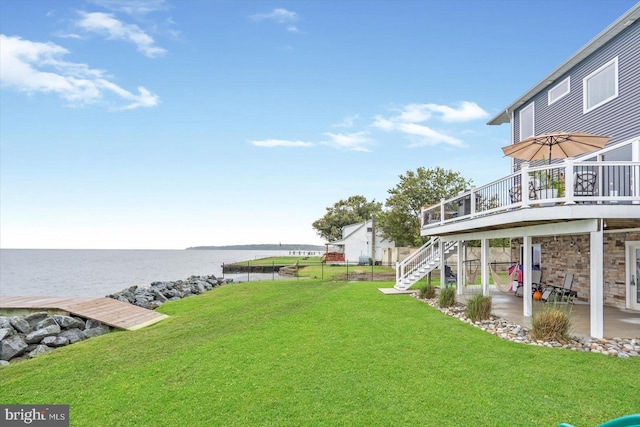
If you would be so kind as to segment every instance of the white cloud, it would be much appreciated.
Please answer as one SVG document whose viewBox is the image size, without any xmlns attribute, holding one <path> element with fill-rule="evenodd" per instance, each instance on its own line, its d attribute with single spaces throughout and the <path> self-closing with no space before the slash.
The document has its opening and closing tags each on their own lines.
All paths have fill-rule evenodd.
<svg viewBox="0 0 640 427">
<path fill-rule="evenodd" d="M 346 128 L 353 127 L 355 122 L 359 117 L 359 115 L 350 115 L 352 116 L 347 116 L 340 122 L 333 125 L 331 126 L 333 127 Z"/>
<path fill-rule="evenodd" d="M 138 51 L 151 58 L 159 57 L 165 54 L 166 50 L 155 45 L 154 39 L 147 34 L 135 24 L 127 24 L 122 22 L 115 18 L 113 14 L 98 12 L 87 13 L 83 12 L 79 12 L 81 19 L 75 24 L 86 31 L 105 35 L 107 39 L 122 40 L 133 43 L 137 46 Z"/>
<path fill-rule="evenodd" d="M 255 14 L 250 16 L 250 19 L 255 20 L 253 21 L 271 20 L 281 24 L 287 23 L 296 22 L 299 16 L 294 12 L 292 12 L 282 8 L 278 8 L 269 13 Z"/>
<path fill-rule="evenodd" d="M 444 122 L 462 122 L 471 121 L 488 117 L 488 113 L 480 107 L 474 102 L 463 101 L 455 108 L 445 105 L 431 104 L 409 104 L 400 110 L 400 114 L 397 119 L 404 122 L 409 122 L 416 123 L 426 121 L 433 117 Z"/>
<path fill-rule="evenodd" d="M 295 33 L 300 33 L 299 29 L 294 23 L 298 21 L 298 15 L 294 12 L 282 8 L 278 8 L 271 11 L 273 12 L 250 15 L 249 18 L 250 19 L 257 22 L 266 20 L 274 22 L 278 24 L 284 25 L 287 31 Z"/>
<path fill-rule="evenodd" d="M 408 135 L 412 141 L 410 147 L 425 145 L 435 145 L 443 143 L 454 146 L 464 146 L 463 142 L 459 139 L 425 125 L 424 122 L 431 120 L 436 120 L 447 123 L 471 121 L 488 117 L 488 113 L 473 102 L 464 101 L 453 107 L 435 104 L 409 104 L 398 110 L 399 114 L 393 117 L 387 118 L 377 115 L 372 126 L 388 132 L 396 131 Z"/>
<path fill-rule="evenodd" d="M 336 134 L 328 132 L 324 134 L 330 137 L 330 141 L 323 142 L 323 144 L 336 148 L 343 149 L 350 151 L 360 151 L 367 152 L 371 151 L 365 146 L 370 145 L 375 141 L 368 137 L 368 133 L 364 131 L 347 134 Z"/>
<path fill-rule="evenodd" d="M 169 8 L 165 0 L 87 0 L 91 3 L 96 4 L 109 10 L 126 13 L 132 15 L 143 15 L 152 12 L 166 10 Z"/>
<path fill-rule="evenodd" d="M 106 79 L 102 70 L 90 69 L 86 64 L 66 62 L 60 59 L 70 51 L 51 42 L 44 43 L 25 40 L 19 37 L 10 37 L 0 34 L 0 82 L 3 87 L 10 87 L 26 93 L 56 93 L 72 105 L 82 105 L 91 104 L 101 101 L 105 102 L 105 96 L 112 95 L 129 102 L 117 109 L 134 109 L 140 107 L 151 107 L 157 105 L 159 101 L 159 97 L 143 87 L 138 87 L 138 94 L 127 91 Z"/>
<path fill-rule="evenodd" d="M 301 141 L 282 140 L 276 139 L 269 139 L 265 140 L 255 140 L 250 142 L 255 146 L 271 148 L 276 147 L 309 147 L 314 145 L 313 143 Z"/>
</svg>

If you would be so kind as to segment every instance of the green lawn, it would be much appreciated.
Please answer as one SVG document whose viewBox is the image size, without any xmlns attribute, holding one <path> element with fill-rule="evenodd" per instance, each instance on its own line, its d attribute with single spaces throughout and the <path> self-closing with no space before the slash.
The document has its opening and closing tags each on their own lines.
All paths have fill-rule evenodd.
<svg viewBox="0 0 640 427">
<path fill-rule="evenodd" d="M 35 359 L 0 369 L 0 401 L 4 404 L 70 404 L 72 426 L 225 426 L 270 425 L 357 426 L 367 425 L 554 426 L 563 421 L 580 426 L 593 426 L 611 418 L 638 411 L 640 358 L 624 359 L 510 343 L 450 317 L 407 295 L 386 296 L 376 290 L 380 283 L 324 282 L 312 279 L 301 281 L 254 282 L 223 286 L 203 295 L 165 304 L 160 310 L 172 317 L 160 323 L 135 332 L 116 332 L 61 349 Z"/>
</svg>

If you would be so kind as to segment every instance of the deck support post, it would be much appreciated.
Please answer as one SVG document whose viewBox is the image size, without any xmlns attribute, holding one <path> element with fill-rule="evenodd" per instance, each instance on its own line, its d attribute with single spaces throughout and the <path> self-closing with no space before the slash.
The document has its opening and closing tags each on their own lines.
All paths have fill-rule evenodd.
<svg viewBox="0 0 640 427">
<path fill-rule="evenodd" d="M 523 271 L 523 316 L 532 316 L 532 273 L 531 275 L 532 267 L 532 249 L 531 244 L 532 238 L 528 235 L 523 236 L 523 260 L 521 260 Z"/>
<path fill-rule="evenodd" d="M 482 272 L 481 270 L 482 293 L 485 297 L 489 295 L 489 291 L 488 287 L 489 281 L 489 240 L 484 237 L 481 241 L 481 260 Z"/>
<path fill-rule="evenodd" d="M 445 254 L 444 248 L 445 242 L 440 239 L 438 246 L 439 265 L 440 273 L 440 288 L 443 289 L 446 287 L 446 283 Z"/>
<path fill-rule="evenodd" d="M 590 335 L 596 338 L 602 339 L 604 335 L 603 328 L 603 235 L 602 220 L 598 219 L 598 230 L 590 232 Z"/>
<path fill-rule="evenodd" d="M 463 261 L 466 261 L 466 242 L 458 240 L 457 243 L 457 281 L 456 286 L 457 290 L 457 294 L 460 295 L 463 293 L 463 286 L 465 278 L 464 264 Z M 463 260 L 463 256 L 465 257 Z"/>
</svg>

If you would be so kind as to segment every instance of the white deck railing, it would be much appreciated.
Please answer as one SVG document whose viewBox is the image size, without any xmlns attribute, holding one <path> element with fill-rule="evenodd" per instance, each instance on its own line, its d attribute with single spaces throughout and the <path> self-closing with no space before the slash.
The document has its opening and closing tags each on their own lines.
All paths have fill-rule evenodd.
<svg viewBox="0 0 640 427">
<path fill-rule="evenodd" d="M 453 222 L 499 213 L 517 208 L 542 208 L 560 205 L 569 205 L 581 203 L 600 204 L 640 204 L 640 162 L 616 162 L 574 161 L 568 158 L 565 162 L 531 168 L 525 162 L 519 171 L 480 187 L 474 187 L 449 199 L 443 199 L 439 204 L 423 208 L 421 218 L 423 228 L 430 228 Z"/>
</svg>

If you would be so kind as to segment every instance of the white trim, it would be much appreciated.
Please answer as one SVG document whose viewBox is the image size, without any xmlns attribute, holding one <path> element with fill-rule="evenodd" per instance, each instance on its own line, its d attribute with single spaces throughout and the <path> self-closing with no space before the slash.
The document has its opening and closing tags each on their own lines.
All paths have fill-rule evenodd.
<svg viewBox="0 0 640 427">
<path fill-rule="evenodd" d="M 550 89 L 548 91 L 548 105 L 551 105 L 556 102 L 570 93 L 570 76 L 569 76 L 556 85 Z M 567 86 L 566 91 L 565 91 L 558 95 L 553 99 L 552 98 L 552 91 L 553 91 L 560 86 L 564 84 L 565 84 L 565 81 Z"/>
<path fill-rule="evenodd" d="M 618 97 L 619 93 L 618 84 L 619 80 L 618 73 L 618 58 L 617 56 L 606 63 L 590 74 L 586 76 L 583 80 L 583 113 L 585 114 L 597 108 Z M 588 96 L 588 81 L 597 75 L 605 69 L 611 66 L 613 64 L 614 66 L 614 94 L 607 98 L 588 108 L 587 102 Z"/>
<path fill-rule="evenodd" d="M 478 240 L 484 238 L 488 239 L 497 238 L 518 238 L 526 235 L 535 237 L 542 236 L 573 234 L 582 234 L 591 232 L 597 230 L 598 219 L 586 219 L 572 221 L 510 228 L 509 229 L 462 233 L 451 235 L 439 236 L 442 242 L 461 240 Z"/>
<path fill-rule="evenodd" d="M 519 139 L 522 140 L 535 135 L 535 100 L 523 108 L 519 110 Z M 523 121 L 522 118 L 524 112 L 529 110 L 531 108 L 531 134 L 523 135 L 522 129 L 522 125 Z"/>
<path fill-rule="evenodd" d="M 636 304 L 632 301 L 635 295 L 631 294 L 631 288 L 630 283 L 632 279 L 631 275 L 629 274 L 631 266 L 636 263 L 635 256 L 632 256 L 632 248 L 638 247 L 640 245 L 640 241 L 625 241 L 625 285 L 626 301 L 625 308 L 630 310 L 634 310 Z"/>
<path fill-rule="evenodd" d="M 602 228 L 599 226 L 599 230 L 590 232 L 590 335 L 601 340 L 604 336 L 604 320 L 603 316 L 604 296 L 603 284 L 604 282 L 603 251 L 604 242 Z M 600 226 L 602 221 L 598 220 Z"/>
</svg>

